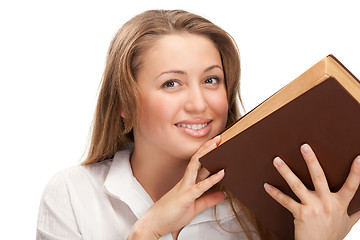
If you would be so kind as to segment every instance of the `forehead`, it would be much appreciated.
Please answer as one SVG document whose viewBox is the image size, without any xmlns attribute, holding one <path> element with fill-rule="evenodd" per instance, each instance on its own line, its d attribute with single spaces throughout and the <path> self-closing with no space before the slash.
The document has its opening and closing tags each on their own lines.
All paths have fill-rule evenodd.
<svg viewBox="0 0 360 240">
<path fill-rule="evenodd" d="M 220 54 L 215 45 L 208 37 L 196 34 L 185 33 L 175 34 L 165 35 L 161 37 L 145 52 L 141 58 L 144 71 L 158 72 L 176 69 L 188 72 L 195 71 L 200 69 L 203 70 L 212 65 L 218 64 L 216 65 L 222 66 Z"/>
</svg>

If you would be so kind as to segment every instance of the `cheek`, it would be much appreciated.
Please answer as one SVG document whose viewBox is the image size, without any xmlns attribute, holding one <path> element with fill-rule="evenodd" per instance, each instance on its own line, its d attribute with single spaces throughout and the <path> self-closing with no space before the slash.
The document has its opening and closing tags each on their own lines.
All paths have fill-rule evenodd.
<svg viewBox="0 0 360 240">
<path fill-rule="evenodd" d="M 215 95 L 217 96 L 212 96 L 210 100 L 209 99 L 209 104 L 219 119 L 220 117 L 224 123 L 225 124 L 226 124 L 228 112 L 228 104 L 227 97 L 225 89 L 224 91 L 220 91 Z"/>
<path fill-rule="evenodd" d="M 141 114 L 140 119 L 145 125 L 149 125 L 153 128 L 164 126 L 164 123 L 171 123 L 175 115 L 176 111 L 176 105 L 173 100 L 167 98 L 161 95 L 156 95 L 152 96 L 148 96 L 142 99 L 141 104 Z"/>
</svg>

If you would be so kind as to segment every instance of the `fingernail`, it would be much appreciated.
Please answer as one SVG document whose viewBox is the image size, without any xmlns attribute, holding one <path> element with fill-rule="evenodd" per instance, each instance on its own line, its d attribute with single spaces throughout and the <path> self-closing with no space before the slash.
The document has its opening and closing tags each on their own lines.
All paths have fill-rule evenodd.
<svg viewBox="0 0 360 240">
<path fill-rule="evenodd" d="M 278 167 L 282 167 L 284 163 L 283 160 L 280 159 L 280 157 L 276 157 L 274 160 L 275 165 Z"/>
<path fill-rule="evenodd" d="M 271 192 L 273 189 L 273 187 L 269 184 L 265 183 L 264 186 L 264 187 L 267 192 Z"/>
<path fill-rule="evenodd" d="M 227 192 L 226 191 L 222 191 L 224 194 L 226 199 L 228 197 L 227 194 Z"/>
<path fill-rule="evenodd" d="M 216 146 L 217 148 L 217 143 L 215 143 L 217 142 L 213 143 L 208 147 L 211 149 L 215 148 Z"/>
<path fill-rule="evenodd" d="M 218 141 L 219 140 L 221 136 L 219 135 L 218 135 L 212 139 L 214 139 L 214 140 Z"/>
<path fill-rule="evenodd" d="M 355 165 L 360 168 L 360 156 L 358 156 L 356 160 Z"/>
<path fill-rule="evenodd" d="M 310 146 L 309 145 L 305 143 L 305 145 L 304 143 L 301 147 L 301 151 L 302 149 L 303 153 L 307 153 L 306 154 L 310 152 L 311 150 Z"/>
<path fill-rule="evenodd" d="M 217 174 L 217 175 L 221 175 L 224 174 L 224 169 L 220 170 Z"/>
<path fill-rule="evenodd" d="M 213 142 L 209 145 L 209 148 L 214 148 L 218 146 L 218 143 L 220 136 L 217 136 L 215 137 L 211 140 L 209 140 Z"/>
<path fill-rule="evenodd" d="M 214 138 L 216 141 L 216 145 L 219 145 L 221 140 L 219 139 L 221 139 L 221 135 L 219 135 Z"/>
</svg>

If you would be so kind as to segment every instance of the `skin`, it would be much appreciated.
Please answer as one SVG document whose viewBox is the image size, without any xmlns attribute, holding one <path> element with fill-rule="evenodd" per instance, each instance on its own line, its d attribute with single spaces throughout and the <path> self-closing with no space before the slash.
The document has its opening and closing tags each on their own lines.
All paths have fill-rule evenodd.
<svg viewBox="0 0 360 240">
<path fill-rule="evenodd" d="M 224 177 L 225 172 L 221 171 L 211 176 L 207 170 L 201 167 L 199 158 L 215 148 L 220 142 L 220 137 L 216 135 L 224 129 L 227 118 L 228 104 L 220 55 L 213 43 L 205 37 L 192 34 L 183 33 L 163 36 L 142 56 L 143 67 L 136 76 L 141 96 L 140 116 L 134 130 L 135 148 L 130 160 L 134 175 L 155 203 L 133 226 L 128 239 L 157 239 L 168 233 L 172 233 L 173 238 L 176 239 L 182 228 L 201 212 L 225 200 L 225 194 L 221 192 L 204 193 Z M 314 153 L 308 145 L 303 145 L 301 150 L 310 172 L 316 191 L 308 190 L 279 157 L 274 160 L 274 165 L 302 202 L 298 203 L 269 184 L 265 184 L 265 190 L 277 201 L 294 214 L 295 240 L 312 239 L 321 240 L 342 239 L 360 217 L 360 211 L 348 217 L 346 210 L 360 183 L 360 157 L 355 160 L 347 180 L 339 192 L 335 193 L 330 192 L 323 172 Z M 185 128 L 189 125 L 200 125 L 200 130 Z"/>
<path fill-rule="evenodd" d="M 136 76 L 141 98 L 141 108 L 138 123 L 134 128 L 135 147 L 131 160 L 134 175 L 149 194 L 155 202 L 172 188 L 183 176 L 190 159 L 194 155 L 201 145 L 221 132 L 225 127 L 227 119 L 228 105 L 221 58 L 219 52 L 211 41 L 205 37 L 192 34 L 175 34 L 161 37 L 142 57 L 143 67 Z M 188 129 L 186 125 L 197 126 L 201 125 L 200 129 Z"/>
<path fill-rule="evenodd" d="M 135 223 L 130 234 L 129 239 L 158 239 L 162 236 L 170 232 L 171 232 L 174 239 L 176 240 L 182 228 L 186 225 L 199 213 L 206 209 L 214 206 L 225 199 L 225 194 L 222 192 L 218 192 L 201 195 L 224 177 L 224 171 L 220 171 L 216 174 L 209 177 L 209 173 L 205 169 L 201 168 L 199 161 L 199 157 L 210 151 L 216 147 L 221 138 L 217 137 L 206 143 L 202 146 L 196 154 L 192 157 L 183 177 L 177 184 L 158 201 Z M 161 219 L 161 221 L 154 221 L 154 219 Z M 177 205 L 177 209 L 173 207 Z"/>
<path fill-rule="evenodd" d="M 224 200 L 225 194 L 221 192 L 211 193 L 204 196 L 201 195 L 224 177 L 224 171 L 208 178 L 209 172 L 202 168 L 199 161 L 200 157 L 215 148 L 220 141 L 219 137 L 211 139 L 225 128 L 227 120 L 228 104 L 221 57 L 213 42 L 203 36 L 184 33 L 162 36 L 142 57 L 142 67 L 136 77 L 140 92 L 141 106 L 138 123 L 134 128 L 134 151 L 131 157 L 131 164 L 134 175 L 150 196 L 156 202 L 148 211 L 133 227 L 129 239 L 156 239 L 171 231 L 175 240 L 182 227 L 191 221 L 200 212 Z M 198 127 L 200 124 L 200 129 L 189 129 L 187 125 Z M 160 218 L 162 221 L 153 221 Z"/>
<path fill-rule="evenodd" d="M 289 168 L 282 159 L 278 157 L 274 159 L 274 165 L 278 171 L 285 179 L 293 191 L 300 198 L 301 202 L 300 204 L 274 187 L 265 183 L 265 190 L 277 201 L 294 215 L 295 235 L 295 240 L 305 240 L 309 239 L 316 240 L 336 240 L 343 239 L 351 229 L 354 224 L 360 219 L 360 210 L 350 216 L 347 213 L 347 209 L 350 202 L 357 190 L 360 183 L 360 155 L 354 161 L 347 179 L 341 189 L 335 193 L 330 192 L 325 175 L 314 153 L 308 144 L 303 144 L 300 149 L 309 170 L 315 189 L 315 191 L 311 191 L 305 187 L 303 183 L 297 177 Z"/>
</svg>

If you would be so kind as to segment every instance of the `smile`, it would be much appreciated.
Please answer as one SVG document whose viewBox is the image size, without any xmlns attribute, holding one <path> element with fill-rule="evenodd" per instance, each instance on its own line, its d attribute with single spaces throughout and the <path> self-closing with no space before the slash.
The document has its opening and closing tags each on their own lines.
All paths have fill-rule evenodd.
<svg viewBox="0 0 360 240">
<path fill-rule="evenodd" d="M 189 129 L 195 130 L 199 130 L 205 128 L 208 124 L 209 123 L 205 123 L 203 124 L 176 124 L 176 126 Z"/>
</svg>

